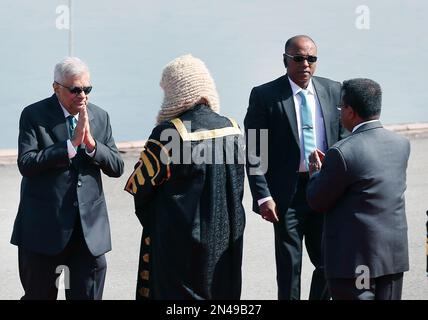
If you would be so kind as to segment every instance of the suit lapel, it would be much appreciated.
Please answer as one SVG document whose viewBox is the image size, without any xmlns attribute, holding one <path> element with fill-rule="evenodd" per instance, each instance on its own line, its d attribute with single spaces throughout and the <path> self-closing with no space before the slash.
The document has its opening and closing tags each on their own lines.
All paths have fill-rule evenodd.
<svg viewBox="0 0 428 320">
<path fill-rule="evenodd" d="M 69 134 L 67 129 L 66 120 L 63 112 L 61 107 L 55 94 L 51 96 L 50 105 L 49 120 L 48 124 L 57 141 L 64 141 L 69 139 Z"/>
<path fill-rule="evenodd" d="M 324 121 L 324 125 L 327 143 L 328 147 L 334 145 L 330 130 L 327 129 L 330 128 L 330 124 L 334 123 L 336 115 L 332 112 L 335 110 L 330 106 L 331 104 L 328 94 L 324 86 L 313 76 L 312 81 L 315 89 L 320 105 Z"/>
<path fill-rule="evenodd" d="M 88 117 L 90 124 L 91 127 L 92 121 L 94 119 L 94 115 L 92 107 L 91 108 L 89 103 L 87 106 L 87 109 Z"/>
<path fill-rule="evenodd" d="M 283 110 L 287 116 L 290 125 L 296 144 L 300 147 L 299 135 L 298 132 L 297 119 L 292 91 L 287 75 L 285 75 L 280 82 L 280 86 L 279 91 L 281 95 L 280 99 Z"/>
</svg>

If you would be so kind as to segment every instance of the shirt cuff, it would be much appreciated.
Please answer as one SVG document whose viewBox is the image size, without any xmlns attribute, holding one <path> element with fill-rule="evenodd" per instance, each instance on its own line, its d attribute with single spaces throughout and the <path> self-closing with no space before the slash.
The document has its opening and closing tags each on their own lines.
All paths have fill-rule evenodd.
<svg viewBox="0 0 428 320">
<path fill-rule="evenodd" d="M 257 201 L 260 208 L 261 205 L 269 200 L 273 200 L 274 199 L 270 196 L 260 199 Z"/>
<path fill-rule="evenodd" d="M 85 150 L 86 154 L 91 157 L 93 158 L 95 155 L 96 149 L 96 145 L 93 151 L 89 153 L 85 147 Z"/>
<path fill-rule="evenodd" d="M 75 157 L 77 153 L 76 149 L 73 145 L 70 139 L 68 139 L 67 142 L 68 155 L 69 159 L 71 159 Z"/>
</svg>

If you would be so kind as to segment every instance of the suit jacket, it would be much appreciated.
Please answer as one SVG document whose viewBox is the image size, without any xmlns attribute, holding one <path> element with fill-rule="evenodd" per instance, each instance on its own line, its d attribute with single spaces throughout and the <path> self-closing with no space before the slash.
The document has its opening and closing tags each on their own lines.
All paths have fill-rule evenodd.
<svg viewBox="0 0 428 320">
<path fill-rule="evenodd" d="M 286 210 L 296 191 L 300 158 L 300 145 L 297 121 L 292 91 L 287 74 L 275 80 L 252 89 L 250 96 L 248 109 L 244 122 L 247 140 L 247 173 L 253 198 L 253 210 L 258 213 L 258 207 L 257 200 L 271 195 L 280 209 Z M 341 87 L 340 83 L 322 77 L 312 77 L 313 84 L 320 104 L 324 119 L 328 148 L 338 141 L 343 132 L 340 123 L 340 114 L 336 107 L 340 101 L 340 93 Z M 261 129 L 268 129 L 267 140 L 259 143 L 251 143 L 251 129 L 256 129 L 258 135 Z M 262 150 L 261 158 L 257 156 L 266 144 L 268 145 L 267 162 L 262 160 L 267 156 Z M 255 174 L 251 172 L 258 167 L 268 169 Z"/>
<path fill-rule="evenodd" d="M 104 197 L 100 170 L 112 177 L 119 177 L 123 172 L 123 162 L 114 141 L 107 112 L 92 104 L 87 105 L 91 133 L 96 141 L 96 151 L 93 159 L 85 153 L 84 145 L 80 146 L 76 156 L 69 160 L 66 140 L 69 139 L 65 117 L 55 94 L 51 97 L 26 107 L 21 114 L 19 128 L 18 151 L 18 166 L 22 175 L 20 204 L 14 226 L 11 243 L 33 252 L 51 255 L 59 253 L 64 249 L 69 240 L 78 218 L 80 219 L 85 239 L 90 252 L 96 257 L 112 249 L 106 204 Z"/>
<path fill-rule="evenodd" d="M 366 123 L 346 139 L 339 142 L 327 152 L 320 172 L 313 175 L 307 188 L 308 203 L 315 210 L 326 212 L 324 228 L 325 246 L 325 266 L 327 278 L 353 278 L 361 274 L 361 270 L 355 272 L 358 266 L 363 265 L 369 268 L 371 278 L 407 271 L 409 267 L 408 256 L 407 229 L 404 194 L 406 187 L 406 171 L 410 150 L 410 145 L 407 139 L 383 128 L 380 122 Z"/>
</svg>

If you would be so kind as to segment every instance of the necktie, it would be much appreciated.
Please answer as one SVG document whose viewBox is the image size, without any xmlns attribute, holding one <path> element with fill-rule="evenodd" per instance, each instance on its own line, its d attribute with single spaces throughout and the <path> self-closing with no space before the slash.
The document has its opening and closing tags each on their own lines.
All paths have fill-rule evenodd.
<svg viewBox="0 0 428 320">
<path fill-rule="evenodd" d="M 303 138 L 303 144 L 306 167 L 308 170 L 308 165 L 309 161 L 308 158 L 311 152 L 312 152 L 316 149 L 314 132 L 314 128 L 312 120 L 312 113 L 310 108 L 307 102 L 306 94 L 302 91 L 298 92 L 298 93 L 301 98 L 302 103 L 301 104 L 301 119 Z"/>
<path fill-rule="evenodd" d="M 77 125 L 77 120 L 74 116 L 70 115 L 67 117 L 68 127 L 67 125 L 70 138 L 73 138 L 75 129 Z"/>
</svg>

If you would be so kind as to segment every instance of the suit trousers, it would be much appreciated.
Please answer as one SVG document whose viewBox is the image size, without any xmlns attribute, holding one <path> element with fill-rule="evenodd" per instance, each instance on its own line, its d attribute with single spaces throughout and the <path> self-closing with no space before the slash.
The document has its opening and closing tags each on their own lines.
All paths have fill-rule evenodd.
<svg viewBox="0 0 428 320">
<path fill-rule="evenodd" d="M 356 285 L 356 279 L 343 279 L 335 278 L 327 280 L 334 301 L 335 300 L 401 300 L 403 280 L 403 273 L 397 273 L 395 274 L 387 275 L 375 278 L 371 278 L 368 288 L 359 289 Z"/>
<path fill-rule="evenodd" d="M 315 268 L 313 272 L 312 276 L 309 300 L 328 300 L 330 297 L 324 273 L 324 263 L 322 253 L 322 235 L 324 215 L 313 211 L 308 205 L 306 199 L 306 188 L 309 178 L 308 173 L 299 173 L 297 188 L 296 193 L 291 203 L 290 207 L 286 210 L 280 210 L 279 215 L 279 223 L 274 223 L 275 243 L 275 251 L 277 274 L 278 296 L 279 300 L 300 300 L 301 283 L 302 249 L 303 238 L 305 241 L 306 249 L 310 259 Z"/>
<path fill-rule="evenodd" d="M 56 255 L 46 255 L 32 252 L 18 247 L 19 272 L 21 281 L 25 293 L 21 300 L 57 300 L 59 278 L 61 273 L 64 272 L 64 280 L 65 296 L 67 300 L 101 300 L 103 292 L 106 270 L 106 260 L 104 254 L 97 257 L 92 256 L 85 242 L 79 217 L 78 217 L 71 237 L 67 245 L 63 251 Z"/>
</svg>

